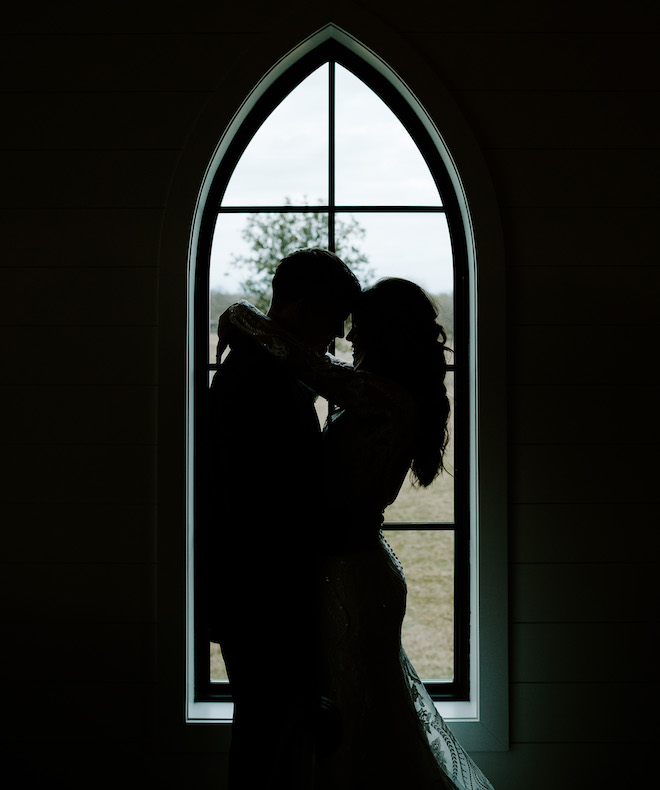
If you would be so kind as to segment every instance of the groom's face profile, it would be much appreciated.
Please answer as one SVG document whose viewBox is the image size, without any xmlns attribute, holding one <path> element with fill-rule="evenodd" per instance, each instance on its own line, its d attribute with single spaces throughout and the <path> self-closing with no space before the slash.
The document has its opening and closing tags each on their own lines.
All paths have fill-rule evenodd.
<svg viewBox="0 0 660 790">
<path fill-rule="evenodd" d="M 335 337 L 343 337 L 345 321 L 361 291 L 358 280 L 342 260 L 328 250 L 314 249 L 300 250 L 282 259 L 275 272 L 272 283 L 272 299 L 268 314 L 274 320 L 280 323 L 308 346 L 320 353 L 324 352 Z"/>
<path fill-rule="evenodd" d="M 300 333 L 304 340 L 315 350 L 320 353 L 324 353 L 330 344 L 335 338 L 344 336 L 344 322 L 348 315 L 349 310 L 342 305 L 338 306 L 321 305 L 312 303 L 303 303 L 301 307 Z"/>
</svg>

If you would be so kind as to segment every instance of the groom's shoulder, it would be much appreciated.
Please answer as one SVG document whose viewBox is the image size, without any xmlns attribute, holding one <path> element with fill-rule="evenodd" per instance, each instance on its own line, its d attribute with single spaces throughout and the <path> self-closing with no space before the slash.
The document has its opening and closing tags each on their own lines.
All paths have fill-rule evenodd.
<svg viewBox="0 0 660 790">
<path fill-rule="evenodd" d="M 238 347 L 232 351 L 214 375 L 211 388 L 218 397 L 245 396 L 254 396 L 265 391 L 271 392 L 279 390 L 285 391 L 293 385 L 295 380 L 284 367 L 259 348 L 247 346 Z"/>
</svg>

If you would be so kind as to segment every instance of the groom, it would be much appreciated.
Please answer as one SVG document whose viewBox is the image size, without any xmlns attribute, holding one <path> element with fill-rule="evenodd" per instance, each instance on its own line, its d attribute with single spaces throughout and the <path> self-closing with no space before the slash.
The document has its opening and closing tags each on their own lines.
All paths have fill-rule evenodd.
<svg viewBox="0 0 660 790">
<path fill-rule="evenodd" d="M 231 790 L 256 787 L 296 789 L 308 781 L 314 743 L 314 717 L 321 692 L 317 644 L 317 554 L 325 532 L 321 432 L 314 405 L 314 394 L 257 346 L 239 337 L 231 340 L 231 353 L 216 373 L 210 390 L 211 430 L 210 493 L 216 512 L 210 524 L 209 563 L 213 570 L 207 601 L 212 639 L 221 645 L 234 699 L 234 715 L 229 773 Z M 269 317 L 316 351 L 323 354 L 334 337 L 343 335 L 343 324 L 361 290 L 357 279 L 339 257 L 319 248 L 297 251 L 281 261 L 274 275 Z"/>
</svg>

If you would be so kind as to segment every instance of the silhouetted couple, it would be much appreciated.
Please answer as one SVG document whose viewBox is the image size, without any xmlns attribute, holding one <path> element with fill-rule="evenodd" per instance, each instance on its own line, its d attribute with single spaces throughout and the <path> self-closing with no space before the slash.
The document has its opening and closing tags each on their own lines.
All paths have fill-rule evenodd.
<svg viewBox="0 0 660 790">
<path fill-rule="evenodd" d="M 446 728 L 401 646 L 401 625 L 405 610 L 406 586 L 402 568 L 380 533 L 384 509 L 394 500 L 410 469 L 421 486 L 428 486 L 442 469 L 449 409 L 445 386 L 445 339 L 432 301 L 415 283 L 389 278 L 364 291 L 348 267 L 335 254 L 316 249 L 295 252 L 280 263 L 272 281 L 272 303 L 267 317 L 245 302 L 231 307 L 219 320 L 218 361 L 228 344 L 231 350 L 216 374 L 211 389 L 211 494 L 216 509 L 206 558 L 212 571 L 208 601 L 212 639 L 221 643 L 235 704 L 230 764 L 230 789 L 261 788 L 351 790 L 492 787 Z M 353 366 L 324 353 L 351 313 Z M 316 393 L 337 405 L 321 431 L 314 404 Z"/>
</svg>

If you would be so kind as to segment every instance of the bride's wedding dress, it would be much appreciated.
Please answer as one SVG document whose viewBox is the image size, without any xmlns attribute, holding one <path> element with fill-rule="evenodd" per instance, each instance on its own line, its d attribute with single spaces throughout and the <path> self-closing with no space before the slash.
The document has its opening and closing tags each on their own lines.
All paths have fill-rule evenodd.
<svg viewBox="0 0 660 790">
<path fill-rule="evenodd" d="M 322 506 L 328 510 L 330 528 L 321 565 L 321 652 L 325 670 L 325 692 L 336 707 L 342 724 L 341 742 L 333 753 L 319 758 L 314 788 L 331 790 L 493 790 L 491 784 L 454 737 L 413 668 L 401 644 L 401 628 L 406 606 L 406 583 L 403 569 L 381 533 L 384 509 L 396 498 L 411 464 L 411 438 L 417 417 L 416 406 L 406 390 L 394 381 L 357 370 L 331 356 L 320 357 L 299 345 L 253 308 L 244 304 L 230 308 L 232 323 L 293 371 L 306 385 L 339 405 L 340 409 L 327 420 L 323 435 L 326 479 L 335 479 L 337 495 Z"/>
<path fill-rule="evenodd" d="M 327 463 L 335 472 L 340 497 L 332 503 L 333 514 L 342 525 L 339 535 L 323 563 L 321 610 L 322 626 L 322 652 L 328 668 L 329 694 L 337 706 L 343 723 L 343 739 L 338 749 L 321 763 L 316 786 L 329 790 L 412 789 L 492 790 L 492 785 L 463 749 L 441 717 L 401 645 L 401 628 L 406 606 L 406 584 L 404 570 L 380 531 L 383 510 L 396 496 L 409 467 L 406 437 L 409 433 L 407 398 L 401 399 L 399 389 L 381 380 L 378 384 L 381 402 L 389 402 L 389 420 L 382 411 L 379 419 L 370 420 L 346 410 L 332 417 L 324 433 Z"/>
<path fill-rule="evenodd" d="M 338 749 L 320 763 L 316 787 L 327 789 L 421 790 L 445 788 L 464 790 L 492 788 L 489 782 L 458 742 L 438 712 L 401 645 L 400 626 L 405 610 L 406 587 L 402 568 L 381 535 L 376 547 L 328 557 L 322 605 L 323 617 L 323 646 L 329 667 L 330 695 L 339 709 L 343 725 L 343 737 Z"/>
</svg>

